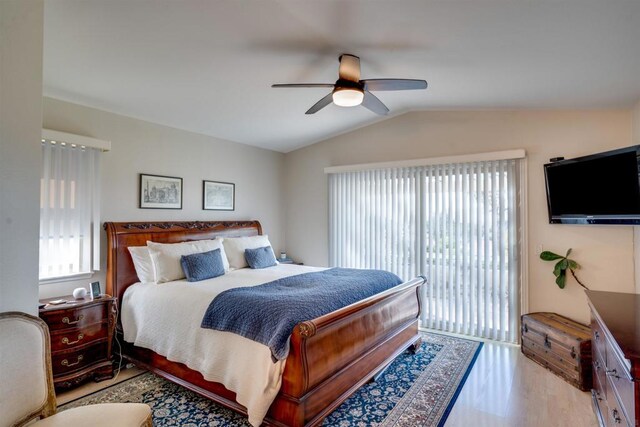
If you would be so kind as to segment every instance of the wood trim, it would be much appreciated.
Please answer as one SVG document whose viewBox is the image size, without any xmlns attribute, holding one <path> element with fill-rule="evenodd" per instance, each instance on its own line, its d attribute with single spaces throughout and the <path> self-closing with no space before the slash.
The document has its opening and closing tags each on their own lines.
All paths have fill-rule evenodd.
<svg viewBox="0 0 640 427">
<path fill-rule="evenodd" d="M 418 319 L 420 311 L 419 292 L 425 279 L 420 277 L 399 285 L 391 289 L 315 319 L 299 323 L 293 330 L 289 354 L 283 375 L 281 389 L 269 410 L 264 425 L 280 427 L 305 427 L 321 425 L 323 419 L 363 384 L 371 378 L 407 348 L 419 342 Z M 138 281 L 127 247 L 145 245 L 147 240 L 162 242 L 174 242 L 212 238 L 219 236 L 241 236 L 262 234 L 260 223 L 256 221 L 233 222 L 169 222 L 105 223 L 108 240 L 107 292 L 117 297 L 120 302 L 127 287 Z M 123 355 L 131 361 L 239 413 L 246 414 L 246 408 L 236 402 L 234 393 L 219 383 L 206 381 L 201 374 L 180 363 L 172 362 L 152 351 L 123 343 Z"/>
<path fill-rule="evenodd" d="M 44 351 L 41 356 L 45 365 L 46 387 L 46 397 L 45 401 L 41 407 L 24 417 L 13 425 L 19 427 L 27 424 L 35 418 L 43 418 L 51 416 L 57 412 L 56 401 L 53 380 L 50 352 L 50 339 L 46 323 L 40 318 L 21 312 L 6 312 L 0 314 L 0 320 L 13 319 L 24 321 L 32 324 L 39 329 L 42 335 Z"/>
</svg>

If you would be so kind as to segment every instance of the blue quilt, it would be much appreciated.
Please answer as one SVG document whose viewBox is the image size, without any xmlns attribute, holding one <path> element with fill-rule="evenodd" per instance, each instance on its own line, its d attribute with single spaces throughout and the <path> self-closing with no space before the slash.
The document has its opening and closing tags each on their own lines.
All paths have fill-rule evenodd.
<svg viewBox="0 0 640 427">
<path fill-rule="evenodd" d="M 295 325 L 303 321 L 310 320 L 331 312 L 396 286 L 403 282 L 399 277 L 386 271 L 337 268 L 302 274 L 283 278 L 264 284 L 252 287 L 236 288 L 225 291 L 216 296 L 209 306 L 200 327 L 235 333 L 268 346 L 271 350 L 274 361 L 285 359 L 289 352 L 289 339 Z"/>
</svg>

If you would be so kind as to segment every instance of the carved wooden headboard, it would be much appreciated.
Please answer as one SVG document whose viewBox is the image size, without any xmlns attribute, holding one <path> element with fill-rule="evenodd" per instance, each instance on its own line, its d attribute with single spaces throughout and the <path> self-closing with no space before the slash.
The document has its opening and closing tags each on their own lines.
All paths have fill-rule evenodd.
<svg viewBox="0 0 640 427">
<path fill-rule="evenodd" d="M 106 293 L 117 297 L 119 306 L 126 290 L 129 286 L 139 281 L 128 248 L 130 246 L 145 246 L 147 241 L 166 243 L 172 243 L 195 240 L 212 239 L 219 236 L 235 237 L 261 235 L 262 227 L 258 221 L 194 221 L 190 222 L 106 222 L 104 226 L 107 236 L 108 253 L 107 258 L 107 276 Z"/>
</svg>

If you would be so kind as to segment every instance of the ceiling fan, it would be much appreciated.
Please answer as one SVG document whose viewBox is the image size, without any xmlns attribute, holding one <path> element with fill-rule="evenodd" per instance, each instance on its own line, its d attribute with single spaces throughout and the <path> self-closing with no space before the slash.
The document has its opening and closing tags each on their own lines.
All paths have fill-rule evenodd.
<svg viewBox="0 0 640 427">
<path fill-rule="evenodd" d="M 426 80 L 406 79 L 372 79 L 360 80 L 360 58 L 350 54 L 342 54 L 339 58 L 339 77 L 335 84 L 327 83 L 276 84 L 272 84 L 272 88 L 315 88 L 322 87 L 333 88 L 332 92 L 321 99 L 308 110 L 305 114 L 314 114 L 332 102 L 338 106 L 349 107 L 361 105 L 375 113 L 381 115 L 388 115 L 389 109 L 370 91 L 389 91 L 404 90 L 427 89 L 427 84 Z"/>
</svg>

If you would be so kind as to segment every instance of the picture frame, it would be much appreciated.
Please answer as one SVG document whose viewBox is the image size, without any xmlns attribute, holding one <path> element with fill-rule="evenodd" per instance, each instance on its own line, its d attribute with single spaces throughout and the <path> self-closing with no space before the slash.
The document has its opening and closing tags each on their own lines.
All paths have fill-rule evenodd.
<svg viewBox="0 0 640 427">
<path fill-rule="evenodd" d="M 90 283 L 90 291 L 92 299 L 96 299 L 101 297 L 100 281 L 96 281 Z"/>
<path fill-rule="evenodd" d="M 203 180 L 203 210 L 234 211 L 235 209 L 235 184 L 233 183 L 214 181 Z"/>
<path fill-rule="evenodd" d="M 183 178 L 175 177 L 146 174 L 141 173 L 139 185 L 139 208 L 144 209 L 182 209 L 183 187 Z"/>
</svg>

